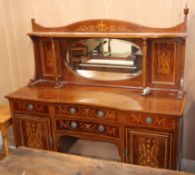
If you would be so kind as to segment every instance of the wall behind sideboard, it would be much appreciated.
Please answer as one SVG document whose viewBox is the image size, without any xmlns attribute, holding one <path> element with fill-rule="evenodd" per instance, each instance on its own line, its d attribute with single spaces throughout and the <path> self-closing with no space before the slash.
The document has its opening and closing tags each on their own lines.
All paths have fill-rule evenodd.
<svg viewBox="0 0 195 175">
<path fill-rule="evenodd" d="M 187 0 L 119 0 L 57 0 L 53 1 L 49 0 L 22 0 L 18 1 L 8 0 L 0 0 L 0 82 L 0 104 L 8 103 L 4 97 L 6 94 L 26 85 L 29 79 L 33 77 L 34 68 L 33 51 L 32 44 L 26 33 L 31 31 L 31 18 L 35 18 L 37 22 L 45 26 L 60 26 L 75 22 L 80 20 L 98 18 L 108 18 L 125 20 L 134 22 L 149 26 L 158 27 L 170 27 L 180 23 L 183 19 L 183 9 Z M 185 79 L 185 89 L 187 92 L 187 103 L 185 111 L 183 141 L 183 158 L 195 160 L 195 140 L 194 136 L 195 128 L 195 59 L 195 49 L 193 48 L 195 45 L 195 33 L 193 30 L 195 27 L 195 0 L 188 0 L 188 5 L 190 9 L 190 13 L 188 17 L 188 34 L 186 54 Z"/>
</svg>

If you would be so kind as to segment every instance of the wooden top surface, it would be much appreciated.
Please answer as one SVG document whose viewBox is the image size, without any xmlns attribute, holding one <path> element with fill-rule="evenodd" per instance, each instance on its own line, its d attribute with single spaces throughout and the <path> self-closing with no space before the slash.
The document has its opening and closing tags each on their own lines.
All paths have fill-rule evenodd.
<svg viewBox="0 0 195 175">
<path fill-rule="evenodd" d="M 10 155 L 0 162 L 0 174 L 3 175 L 93 175 L 141 175 L 145 174 L 154 175 L 190 175 L 189 173 L 177 172 L 178 171 L 157 169 L 139 166 L 109 161 L 93 159 L 89 158 L 71 155 L 54 152 L 45 151 L 41 150 L 37 150 L 29 148 L 20 147 L 11 155 Z"/>
<path fill-rule="evenodd" d="M 168 94 L 161 92 L 152 92 L 149 96 L 145 97 L 140 95 L 141 91 L 122 88 L 100 87 L 95 86 L 73 85 L 67 84 L 62 88 L 58 89 L 51 87 L 33 87 L 31 88 L 25 87 L 17 91 L 6 96 L 7 98 L 12 99 L 21 100 L 19 99 L 26 100 L 30 100 L 42 102 L 53 103 L 62 103 L 75 104 L 92 105 L 102 107 L 107 107 L 127 111 L 137 111 L 149 113 L 164 114 L 170 115 L 181 116 L 183 113 L 184 104 L 185 100 L 183 99 L 177 99 L 175 93 L 171 92 Z"/>
<path fill-rule="evenodd" d="M 10 119 L 11 117 L 10 110 L 9 106 L 0 106 L 0 124 L 4 123 Z"/>
</svg>

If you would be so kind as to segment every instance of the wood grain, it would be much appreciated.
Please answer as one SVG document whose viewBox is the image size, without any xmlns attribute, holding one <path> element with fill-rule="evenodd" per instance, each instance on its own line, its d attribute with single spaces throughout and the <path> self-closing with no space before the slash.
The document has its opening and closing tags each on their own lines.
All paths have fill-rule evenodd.
<svg viewBox="0 0 195 175">
<path fill-rule="evenodd" d="M 116 88 L 89 86 L 76 85 L 66 84 L 63 89 L 55 89 L 51 87 L 38 87 L 30 88 L 26 87 L 6 96 L 8 98 L 12 100 L 17 100 L 43 102 L 56 103 L 54 102 L 62 103 L 77 104 L 94 105 L 122 110 L 136 111 L 140 111 L 148 113 L 165 114 L 169 115 L 182 116 L 185 100 L 176 99 L 176 95 L 173 91 L 168 94 L 161 92 L 153 92 L 150 96 L 146 97 L 141 96 L 141 91 L 131 90 L 123 88 Z"/>
<path fill-rule="evenodd" d="M 90 175 L 92 174 L 97 175 L 106 175 L 110 174 L 115 175 L 141 175 L 145 174 L 156 175 L 156 174 L 161 175 L 190 175 L 190 173 L 186 173 L 182 172 L 167 170 L 157 169 L 119 163 L 109 161 L 99 160 L 88 158 L 71 155 L 63 154 L 52 152 L 38 150 L 21 147 L 17 149 L 14 153 L 2 161 L 0 163 L 0 173 L 6 175 L 21 175 L 25 174 L 30 175 L 68 175 L 72 174 L 77 175 L 83 175 L 81 174 Z"/>
</svg>

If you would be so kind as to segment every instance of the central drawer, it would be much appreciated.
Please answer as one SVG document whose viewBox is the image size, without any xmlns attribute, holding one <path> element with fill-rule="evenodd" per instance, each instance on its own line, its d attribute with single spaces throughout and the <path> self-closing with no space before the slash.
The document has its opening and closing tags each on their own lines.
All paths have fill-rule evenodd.
<svg viewBox="0 0 195 175">
<path fill-rule="evenodd" d="M 119 126 L 117 125 L 111 124 L 107 124 L 95 122 L 92 122 L 84 121 L 76 119 L 77 120 L 72 119 L 72 120 L 64 118 L 56 118 L 55 121 L 55 128 L 57 132 L 69 132 L 78 134 L 82 133 L 98 136 L 103 136 L 115 138 L 119 138 L 120 137 L 120 133 Z"/>
<path fill-rule="evenodd" d="M 66 104 L 64 105 L 54 105 L 54 114 L 57 116 L 70 116 L 79 118 L 79 117 L 83 119 L 83 118 L 90 119 L 96 119 L 102 121 L 100 120 L 109 121 L 117 122 L 119 121 L 119 117 L 118 111 L 113 109 L 100 107 L 87 106 L 81 105 L 76 105 Z"/>
</svg>

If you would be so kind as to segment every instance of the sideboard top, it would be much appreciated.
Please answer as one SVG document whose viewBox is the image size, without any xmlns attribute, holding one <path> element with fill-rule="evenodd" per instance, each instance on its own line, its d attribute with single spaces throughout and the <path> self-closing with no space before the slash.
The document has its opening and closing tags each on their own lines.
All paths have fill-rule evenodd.
<svg viewBox="0 0 195 175">
<path fill-rule="evenodd" d="M 177 99 L 175 92 L 170 92 L 169 94 L 161 92 L 157 92 L 153 91 L 149 96 L 145 97 L 140 95 L 141 93 L 140 91 L 127 89 L 104 87 L 92 86 L 80 85 L 76 85 L 66 84 L 63 88 L 59 89 L 55 89 L 52 87 L 36 87 L 30 88 L 26 87 L 6 96 L 8 99 L 17 100 L 35 101 L 51 103 L 64 103 L 68 104 L 91 105 L 112 108 L 120 110 L 129 111 L 133 111 L 150 113 L 159 114 L 173 115 L 178 116 L 182 116 L 185 100 L 183 99 Z"/>
</svg>

